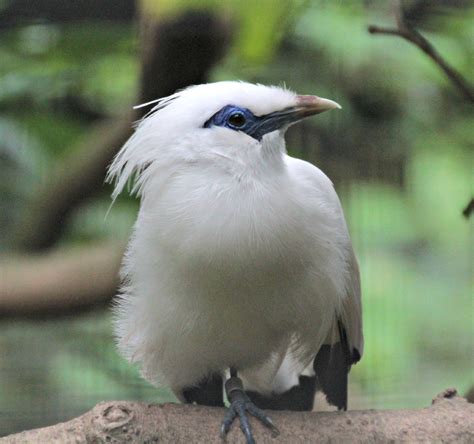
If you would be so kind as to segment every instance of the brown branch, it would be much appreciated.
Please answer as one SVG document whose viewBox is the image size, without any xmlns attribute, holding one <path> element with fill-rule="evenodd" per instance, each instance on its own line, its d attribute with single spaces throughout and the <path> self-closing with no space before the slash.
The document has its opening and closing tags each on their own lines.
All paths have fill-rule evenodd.
<svg viewBox="0 0 474 444">
<path fill-rule="evenodd" d="M 124 246 L 119 244 L 105 244 L 92 247 L 90 246 L 63 250 L 31 256 L 3 257 L 0 261 L 0 319 L 7 317 L 40 317 L 74 314 L 81 310 L 90 309 L 108 303 L 116 291 L 118 284 L 118 273 Z"/>
<path fill-rule="evenodd" d="M 262 443 L 354 443 L 421 442 L 465 443 L 474 441 L 474 405 L 457 396 L 455 390 L 447 390 L 436 398 L 430 407 L 414 410 L 376 410 L 340 412 L 288 412 L 274 411 L 270 414 L 282 433 L 276 438 L 272 438 L 268 430 L 251 418 L 256 441 Z M 141 442 L 184 443 L 201 442 L 222 444 L 219 434 L 219 427 L 224 415 L 223 408 L 168 404 L 157 405 L 129 402 L 109 402 L 99 404 L 92 410 L 73 420 L 53 426 L 24 432 L 0 439 L 1 444 L 14 444 L 28 442 Z M 243 435 L 235 423 L 228 437 L 227 443 L 244 443 Z"/>
<path fill-rule="evenodd" d="M 467 101 L 474 103 L 474 89 L 460 73 L 450 65 L 446 61 L 428 40 L 424 37 L 404 19 L 400 2 L 395 12 L 397 24 L 397 28 L 388 28 L 372 25 L 368 27 L 369 34 L 376 34 L 393 35 L 401 37 L 417 46 L 437 64 L 451 82 L 462 94 Z"/>
</svg>

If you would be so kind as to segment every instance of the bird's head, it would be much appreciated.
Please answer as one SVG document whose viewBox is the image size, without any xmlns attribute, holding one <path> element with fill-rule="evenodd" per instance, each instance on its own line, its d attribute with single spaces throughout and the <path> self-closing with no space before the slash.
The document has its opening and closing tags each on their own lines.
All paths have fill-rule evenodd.
<svg viewBox="0 0 474 444">
<path fill-rule="evenodd" d="M 189 87 L 170 96 L 149 103 L 156 103 L 152 111 L 139 122 L 135 133 L 121 150 L 110 167 L 108 179 L 118 178 L 114 195 L 119 194 L 129 178 L 135 174 L 139 175 L 137 190 L 142 186 L 145 178 L 142 172 L 152 165 L 168 168 L 174 164 L 208 162 L 221 163 L 227 167 L 233 163 L 238 164 L 240 168 L 248 166 L 258 160 L 263 160 L 280 155 L 284 150 L 284 133 L 289 126 L 302 119 L 332 109 L 341 108 L 336 102 L 315 96 L 299 95 L 280 87 L 259 85 L 241 82 L 227 81 Z"/>
</svg>

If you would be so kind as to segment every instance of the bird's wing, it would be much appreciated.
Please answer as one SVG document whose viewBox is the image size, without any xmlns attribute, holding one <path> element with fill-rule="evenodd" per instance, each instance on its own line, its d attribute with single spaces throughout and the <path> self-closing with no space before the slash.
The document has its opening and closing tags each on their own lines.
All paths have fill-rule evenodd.
<svg viewBox="0 0 474 444">
<path fill-rule="evenodd" d="M 328 402 L 342 409 L 347 409 L 347 378 L 350 367 L 360 359 L 363 352 L 363 343 L 360 278 L 358 264 L 350 240 L 340 202 L 331 182 L 323 172 L 307 162 L 287 156 L 286 162 L 289 169 L 313 190 L 324 195 L 328 202 L 332 203 L 337 212 L 340 213 L 341 229 L 347 232 L 347 277 L 346 287 L 347 291 L 340 308 L 334 315 L 332 326 L 323 344 L 317 354 L 313 366 L 317 379 L 317 385 L 326 395 Z"/>
<path fill-rule="evenodd" d="M 348 344 L 351 355 L 351 363 L 355 363 L 359 361 L 363 353 L 364 343 L 362 325 L 362 314 L 361 291 L 359 266 L 352 247 L 350 247 L 348 262 L 349 270 L 349 282 L 347 295 L 343 302 L 340 315 L 341 321 L 347 333 Z"/>
<path fill-rule="evenodd" d="M 348 293 L 343 302 L 340 312 L 335 315 L 332 327 L 324 343 L 315 358 L 313 366 L 318 382 L 319 387 L 326 396 L 328 402 L 341 410 L 347 410 L 347 393 L 348 375 L 351 365 L 359 361 L 363 352 L 363 341 L 362 324 L 360 278 L 357 261 L 351 247 L 349 261 L 350 281 L 348 287 Z"/>
<path fill-rule="evenodd" d="M 352 354 L 354 354 L 355 363 L 359 359 L 363 352 L 362 314 L 361 303 L 361 293 L 359 267 L 353 249 L 350 239 L 344 215 L 340 201 L 329 178 L 323 172 L 313 165 L 308 162 L 288 156 L 284 156 L 288 168 L 295 177 L 302 182 L 308 191 L 323 195 L 336 214 L 340 223 L 340 230 L 345 232 L 345 244 L 347 272 L 346 284 L 347 292 L 346 296 L 343 300 L 338 319 L 335 320 L 335 331 L 337 331 L 337 323 L 340 320 L 346 331 L 348 345 Z M 329 343 L 334 343 L 334 334 L 331 332 L 333 340 Z"/>
</svg>

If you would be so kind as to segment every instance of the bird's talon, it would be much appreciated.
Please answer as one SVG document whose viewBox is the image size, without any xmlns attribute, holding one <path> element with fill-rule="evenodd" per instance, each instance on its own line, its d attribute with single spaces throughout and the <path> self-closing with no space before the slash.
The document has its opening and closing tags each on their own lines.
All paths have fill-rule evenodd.
<svg viewBox="0 0 474 444">
<path fill-rule="evenodd" d="M 231 403 L 225 415 L 221 429 L 221 436 L 224 440 L 229 431 L 234 420 L 238 415 L 240 422 L 240 427 L 245 436 L 247 444 L 255 444 L 249 419 L 248 414 L 253 416 L 260 421 L 263 425 L 271 430 L 273 438 L 279 435 L 279 431 L 270 418 L 266 415 L 264 411 L 258 408 L 250 399 L 243 390 L 234 389 L 228 396 L 231 402 Z"/>
</svg>

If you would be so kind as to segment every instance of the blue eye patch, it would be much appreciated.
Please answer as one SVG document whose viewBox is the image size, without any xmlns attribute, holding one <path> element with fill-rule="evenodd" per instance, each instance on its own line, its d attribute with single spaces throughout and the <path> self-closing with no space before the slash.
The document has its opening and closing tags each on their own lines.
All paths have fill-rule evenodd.
<svg viewBox="0 0 474 444">
<path fill-rule="evenodd" d="M 261 141 L 262 137 L 266 134 L 281 128 L 286 125 L 293 122 L 295 113 L 293 108 L 289 108 L 261 116 L 255 116 L 250 110 L 233 105 L 227 105 L 220 110 L 204 123 L 204 128 L 210 128 L 214 126 L 218 126 L 228 128 L 232 130 L 243 132 L 257 140 Z"/>
<path fill-rule="evenodd" d="M 233 105 L 227 105 L 211 117 L 204 125 L 205 128 L 209 128 L 213 126 L 219 126 L 228 128 L 233 130 L 245 132 L 253 137 L 249 132 L 256 123 L 258 119 L 252 112 L 245 108 L 241 108 Z"/>
</svg>

